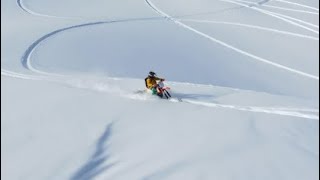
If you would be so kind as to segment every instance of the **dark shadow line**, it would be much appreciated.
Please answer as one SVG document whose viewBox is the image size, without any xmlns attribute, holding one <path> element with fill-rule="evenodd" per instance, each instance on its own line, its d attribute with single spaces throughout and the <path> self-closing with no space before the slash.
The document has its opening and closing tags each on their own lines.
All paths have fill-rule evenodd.
<svg viewBox="0 0 320 180">
<path fill-rule="evenodd" d="M 21 0 L 17 0 L 17 3 L 20 8 L 24 11 L 28 13 L 29 13 L 22 5 L 22 4 Z"/>
<path fill-rule="evenodd" d="M 103 171 L 104 171 L 114 166 L 114 163 L 104 166 L 102 164 L 108 160 L 110 156 L 106 154 L 108 147 L 107 143 L 110 139 L 112 133 L 112 129 L 113 123 L 109 123 L 104 132 L 100 137 L 97 142 L 96 146 L 95 151 L 92 155 L 83 166 L 78 169 L 70 179 L 73 180 L 83 180 L 92 179 Z"/>
</svg>

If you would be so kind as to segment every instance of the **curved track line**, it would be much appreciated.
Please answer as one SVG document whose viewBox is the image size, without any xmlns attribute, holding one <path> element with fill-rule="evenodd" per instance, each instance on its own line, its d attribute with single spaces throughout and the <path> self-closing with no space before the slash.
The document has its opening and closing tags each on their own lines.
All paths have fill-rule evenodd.
<svg viewBox="0 0 320 180">
<path fill-rule="evenodd" d="M 77 25 L 72 26 L 56 30 L 43 36 L 31 44 L 24 53 L 21 59 L 22 64 L 25 68 L 38 73 L 51 76 L 63 76 L 57 74 L 45 72 L 38 70 L 32 67 L 31 62 L 31 56 L 33 51 L 44 41 L 50 37 L 51 37 L 61 32 L 66 31 L 72 29 L 95 25 L 105 24 L 121 22 L 140 21 L 147 20 L 164 19 L 161 17 L 152 17 L 150 18 L 140 18 L 128 19 L 120 20 L 108 21 L 104 21 L 94 22 Z"/>
<path fill-rule="evenodd" d="M 298 12 L 303 13 L 316 15 L 320 15 L 319 14 L 318 12 L 314 12 L 302 10 L 295 9 L 289 8 L 280 7 L 271 5 L 261 5 L 263 6 L 272 8 L 277 9 L 288 11 Z"/>
<path fill-rule="evenodd" d="M 265 3 L 255 2 L 244 0 L 235 0 L 235 1 L 247 3 L 251 5 L 261 6 L 273 8 L 278 9 L 290 11 L 300 12 L 305 13 L 314 14 L 318 15 L 319 14 L 318 12 L 314 12 L 302 10 L 294 9 L 290 8 L 286 8 L 278 6 L 270 5 L 266 5 Z"/>
<path fill-rule="evenodd" d="M 43 14 L 34 12 L 35 11 L 32 11 L 24 6 L 22 2 L 22 0 L 18 0 L 16 1 L 19 7 L 24 11 L 29 14 L 43 17 L 57 18 L 70 19 L 79 19 L 81 18 L 69 17 L 65 17 L 55 16 Z"/>
<path fill-rule="evenodd" d="M 147 4 L 159 14 L 164 17 L 183 27 L 192 31 L 210 40 L 219 44 L 235 51 L 242 54 L 257 60 L 264 63 L 274 66 L 278 68 L 286 70 L 290 72 L 304 76 L 308 78 L 314 79 L 319 81 L 319 77 L 313 75 L 294 69 L 293 69 L 277 63 L 275 63 L 266 59 L 259 57 L 255 55 L 242 50 L 235 47 L 224 42 L 214 38 L 202 32 L 197 30 L 192 27 L 185 24 L 181 22 L 160 10 L 152 3 L 151 4 L 150 0 L 145 0 Z"/>
<path fill-rule="evenodd" d="M 189 103 L 191 104 L 204 106 L 209 107 L 215 107 L 232 109 L 236 110 L 253 112 L 262 113 L 274 114 L 278 115 L 291 116 L 309 119 L 318 119 L 320 118 L 316 115 L 310 113 L 317 113 L 320 111 L 313 109 L 309 109 L 287 108 L 270 108 L 266 107 L 244 106 L 239 106 L 235 105 L 221 104 L 206 102 L 197 101 L 185 99 L 183 97 L 183 102 Z M 54 82 L 58 83 L 67 84 L 77 88 L 86 89 L 88 89 L 88 87 L 82 87 L 72 84 L 69 83 L 69 81 L 65 81 L 65 79 L 56 79 L 38 76 L 28 75 L 18 73 L 10 71 L 3 69 L 1 69 L 1 75 L 16 78 L 30 80 L 45 80 Z M 121 96 L 126 97 L 128 97 L 132 99 L 137 99 L 130 96 L 123 95 L 121 92 Z M 95 90 L 97 89 L 91 88 L 89 88 Z M 108 92 L 111 93 L 113 92 Z M 301 113 L 304 112 L 306 113 Z"/>
<path fill-rule="evenodd" d="M 290 16 L 284 15 L 282 14 L 269 11 L 267 11 L 271 13 L 285 18 L 299 22 L 303 24 L 308 25 L 312 27 L 314 27 L 318 29 L 319 29 L 319 26 L 305 21 L 295 18 L 294 18 Z"/>
<path fill-rule="evenodd" d="M 249 5 L 244 4 L 233 0 L 218 0 L 224 2 L 228 2 L 234 4 L 240 5 L 244 7 L 247 7 L 262 13 L 276 18 L 284 21 L 288 23 L 304 29 L 315 33 L 318 34 L 319 34 L 319 32 L 315 30 L 308 27 L 304 26 L 300 24 L 290 20 L 284 17 L 280 16 L 273 12 L 265 10 Z"/>
<path fill-rule="evenodd" d="M 288 116 L 302 118 L 306 119 L 319 120 L 319 112 L 317 109 L 295 108 L 278 107 L 276 108 L 272 107 L 250 106 L 233 105 L 229 104 L 222 104 L 210 102 L 200 101 L 202 100 L 196 100 L 185 98 L 174 97 L 168 100 L 175 103 L 184 103 L 207 107 L 212 108 L 222 108 L 240 111 L 242 111 L 260 113 L 274 114 L 275 115 Z M 128 94 L 124 95 L 121 95 L 124 97 L 136 100 L 146 101 L 147 100 L 152 100 L 157 101 L 157 98 L 150 98 L 150 96 L 146 95 L 141 96 L 141 93 L 140 95 L 136 94 Z"/>
<path fill-rule="evenodd" d="M 315 40 L 319 40 L 319 38 L 311 36 L 294 33 L 286 31 L 277 30 L 277 29 L 270 28 L 259 26 L 252 25 L 250 24 L 236 23 L 232 22 L 218 21 L 202 20 L 192 19 L 178 19 L 176 20 L 182 21 L 195 22 L 204 23 L 208 23 L 221 24 L 232 25 L 246 27 L 256 29 L 273 32 L 283 34 L 288 35 L 305 38 Z"/>
<path fill-rule="evenodd" d="M 44 78 L 39 76 L 27 75 L 19 73 L 13 72 L 14 71 L 10 71 L 3 69 L 1 69 L 1 75 L 7 76 L 10 77 L 23 79 L 32 80 L 43 80 Z"/>
<path fill-rule="evenodd" d="M 298 111 L 293 111 L 286 109 L 286 110 L 274 108 L 269 108 L 250 106 L 239 106 L 223 104 L 212 103 L 206 102 L 196 101 L 192 100 L 182 99 L 184 103 L 185 102 L 208 107 L 216 107 L 232 109 L 242 111 L 247 111 L 251 112 L 264 113 L 280 115 L 297 117 L 304 118 L 308 119 L 319 120 L 319 116 L 314 114 L 308 114 L 302 113 Z"/>
<path fill-rule="evenodd" d="M 309 6 L 297 3 L 284 0 L 272 0 L 274 1 L 283 2 L 284 3 L 296 5 L 298 6 L 307 8 L 312 9 L 318 11 L 320 10 L 317 8 L 316 8 Z"/>
</svg>

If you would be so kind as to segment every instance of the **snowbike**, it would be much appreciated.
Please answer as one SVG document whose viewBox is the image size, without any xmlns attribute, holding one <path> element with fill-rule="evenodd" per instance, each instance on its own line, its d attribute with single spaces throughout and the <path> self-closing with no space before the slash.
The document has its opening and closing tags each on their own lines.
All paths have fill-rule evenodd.
<svg viewBox="0 0 320 180">
<path fill-rule="evenodd" d="M 171 94 L 167 91 L 170 90 L 170 87 L 166 86 L 164 86 L 163 81 L 160 81 L 158 84 L 158 88 L 160 92 L 157 94 L 159 97 L 168 99 L 171 98 Z"/>
<path fill-rule="evenodd" d="M 158 88 L 159 92 L 155 94 L 153 94 L 152 90 L 151 90 L 147 88 L 144 90 L 139 90 L 135 92 L 138 94 L 151 94 L 156 95 L 161 98 L 165 99 L 169 99 L 171 98 L 171 94 L 169 93 L 170 87 L 164 85 L 163 81 L 159 81 L 161 82 L 158 82 L 156 87 Z"/>
</svg>

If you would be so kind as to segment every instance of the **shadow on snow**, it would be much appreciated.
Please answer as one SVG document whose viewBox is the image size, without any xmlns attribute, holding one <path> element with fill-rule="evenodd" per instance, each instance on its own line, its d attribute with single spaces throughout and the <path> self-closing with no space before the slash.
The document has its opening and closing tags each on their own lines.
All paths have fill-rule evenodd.
<svg viewBox="0 0 320 180">
<path fill-rule="evenodd" d="M 71 178 L 71 180 L 86 180 L 94 178 L 96 176 L 102 172 L 112 167 L 115 164 L 103 165 L 104 161 L 105 162 L 109 159 L 109 155 L 107 154 L 106 154 L 108 147 L 107 143 L 109 140 L 111 136 L 112 132 L 112 127 L 113 123 L 110 123 L 106 128 L 106 129 L 99 139 L 96 145 L 96 149 L 94 153 L 87 161 Z"/>
</svg>

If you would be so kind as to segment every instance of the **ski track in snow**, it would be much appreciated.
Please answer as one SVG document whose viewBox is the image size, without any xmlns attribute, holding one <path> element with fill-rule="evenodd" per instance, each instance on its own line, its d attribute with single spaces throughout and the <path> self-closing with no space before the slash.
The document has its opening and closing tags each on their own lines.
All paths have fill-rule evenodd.
<svg viewBox="0 0 320 180">
<path fill-rule="evenodd" d="M 319 29 L 319 26 L 305 21 L 282 14 L 266 10 L 259 8 L 258 7 L 263 5 L 264 6 L 268 7 L 268 5 L 265 5 L 244 0 L 219 0 L 222 1 L 234 3 L 239 2 L 248 3 L 246 4 L 242 4 L 242 6 L 248 7 L 261 12 L 265 14 L 270 15 L 274 17 L 278 18 L 285 21 L 289 23 L 305 29 L 315 33 L 319 35 L 319 31 L 306 27 L 309 26 Z M 301 23 L 301 24 L 295 23 L 294 21 Z M 305 26 L 301 25 L 302 24 L 304 24 L 308 26 Z M 241 4 L 242 3 L 238 4 L 241 5 Z M 290 21 L 291 20 L 293 21 Z"/>
<path fill-rule="evenodd" d="M 211 36 L 183 23 L 159 9 L 149 0 L 145 0 L 146 3 L 156 12 L 162 16 L 185 28 L 210 40 L 219 44 L 235 51 L 242 54 L 250 57 L 261 62 L 271 65 L 275 67 L 283 69 L 293 73 L 297 74 L 319 81 L 319 77 L 291 68 L 271 61 L 258 56 L 242 50 L 238 48 L 228 44 Z M 238 5 L 247 6 L 241 3 L 234 2 L 234 1 L 225 0 L 221 0 L 219 1 L 233 2 Z M 276 16 L 272 14 L 271 14 L 269 15 Z M 282 19 L 284 18 L 279 17 Z M 260 9 L 257 10 L 260 11 Z"/>
<path fill-rule="evenodd" d="M 279 115 L 297 117 L 308 119 L 317 120 L 319 120 L 319 111 L 316 109 L 293 108 L 281 107 L 273 108 L 275 107 L 270 107 L 248 106 L 243 106 L 227 104 L 222 104 L 210 102 L 206 102 L 197 100 L 192 100 L 185 98 L 174 97 L 168 100 L 177 103 L 186 103 L 195 105 L 199 105 L 207 107 L 218 108 L 224 108 L 242 111 L 272 114 Z M 158 100 L 158 98 L 157 97 L 153 98 L 148 97 L 147 95 L 143 95 L 131 94 L 132 95 L 128 95 L 124 96 L 127 97 L 131 99 L 140 100 Z"/>
<path fill-rule="evenodd" d="M 71 26 L 56 30 L 43 36 L 31 44 L 24 53 L 21 59 L 22 65 L 27 69 L 37 74 L 35 75 L 29 75 L 15 72 L 3 69 L 1 69 L 1 75 L 9 77 L 31 80 L 43 80 L 56 82 L 70 85 L 70 82 L 65 79 L 69 76 L 41 71 L 33 67 L 31 59 L 32 54 L 38 46 L 49 38 L 54 36 L 61 32 L 77 28 L 82 28 L 82 27 L 120 22 L 141 21 L 159 19 L 159 18 L 138 18 L 136 19 L 129 19 L 109 21 L 103 21 L 93 22 Z M 176 19 L 164 13 L 155 7 L 152 6 L 149 0 L 145 0 L 150 6 L 153 9 L 161 15 L 170 20 L 196 33 L 222 45 L 228 48 L 230 48 L 240 53 L 251 57 L 255 59 L 274 66 L 280 68 L 314 79 L 319 80 L 319 77 L 314 76 L 267 60 L 241 50 L 225 43 L 180 22 L 181 21 L 185 21 L 205 23 L 211 23 L 231 25 L 246 27 L 294 36 L 315 40 L 319 40 L 319 38 L 285 31 L 252 25 L 229 22 L 223 22 L 188 19 Z M 116 163 L 106 164 L 110 156 L 108 153 L 108 144 L 107 144 L 112 132 L 112 123 L 110 123 L 97 142 L 96 145 L 95 151 L 89 159 L 72 175 L 71 180 L 93 179 L 101 173 L 113 167 Z M 264 113 L 285 116 L 291 116 L 306 119 L 319 120 L 319 111 L 316 109 L 306 109 L 277 107 L 279 108 L 269 107 L 243 106 L 223 104 L 208 102 L 204 102 L 192 100 L 185 98 L 181 98 L 182 103 L 186 103 L 208 107 L 217 108 L 225 108 L 234 110 L 258 113 Z M 178 169 L 183 167 L 183 163 L 178 163 L 159 171 L 157 171 L 143 178 L 144 180 L 159 178 L 164 178 L 173 173 Z M 47 15 L 34 12 L 28 9 L 23 5 L 22 0 L 17 0 L 18 6 L 24 11 L 33 15 L 54 18 L 59 18 L 78 19 L 80 18 L 63 17 Z M 91 87 L 80 87 L 73 84 L 72 85 L 77 88 L 93 88 Z M 276 0 L 275 1 L 287 2 L 288 1 Z M 268 0 L 262 1 L 263 3 L 268 2 Z M 177 81 L 173 83 L 180 84 Z M 136 97 L 131 97 L 132 99 L 136 99 Z M 56 78 L 60 76 L 60 80 Z M 193 85 L 199 86 L 197 83 Z"/>
<path fill-rule="evenodd" d="M 243 106 L 227 104 L 222 104 L 216 103 L 191 100 L 187 98 L 178 98 L 179 99 L 173 98 L 170 100 L 174 103 L 187 103 L 195 105 L 199 105 L 207 107 L 218 108 L 225 108 L 242 111 L 247 111 L 252 112 L 273 114 L 278 115 L 298 117 L 302 118 L 307 119 L 319 120 L 319 111 L 316 109 L 291 108 L 283 107 L 276 107 L 278 108 L 270 107 L 248 106 Z M 100 86 L 95 86 L 89 83 L 88 85 L 79 83 L 77 83 L 71 79 L 72 80 L 66 80 L 67 76 L 64 78 L 56 78 L 44 76 L 40 76 L 28 75 L 18 73 L 2 69 L 1 70 L 1 75 L 16 78 L 31 80 L 46 80 L 46 81 L 58 83 L 69 86 L 82 89 L 88 89 L 105 93 L 116 94 L 122 97 L 137 100 L 153 100 L 158 101 L 157 97 L 154 98 L 146 95 L 129 94 L 131 93 L 129 92 L 116 93 L 118 90 L 110 90 L 108 85 L 104 86 L 106 87 Z M 182 84 L 184 83 L 173 82 L 173 84 Z M 201 86 L 206 86 L 205 84 Z M 193 84 L 197 86 L 197 84 Z M 122 94 L 126 93 L 126 95 Z M 211 87 L 210 85 L 207 86 Z"/>
<path fill-rule="evenodd" d="M 304 13 L 308 14 L 319 15 L 319 13 L 317 12 L 308 11 L 295 9 L 290 8 L 286 8 L 277 6 L 269 5 L 263 5 L 263 6 L 272 8 L 277 9 L 288 11 L 290 11 Z"/>
<path fill-rule="evenodd" d="M 23 79 L 30 80 L 44 80 L 43 77 L 39 76 L 40 75 L 35 76 L 31 75 L 27 75 L 19 73 L 17 73 L 12 71 L 4 70 L 6 69 L 1 69 L 1 75 L 10 77 Z"/>
<path fill-rule="evenodd" d="M 297 3 L 284 0 L 272 0 L 274 1 L 283 2 L 284 3 L 291 4 L 302 7 L 314 10 L 319 11 L 319 10 L 320 9 L 309 6 Z"/>
<path fill-rule="evenodd" d="M 299 117 L 309 119 L 319 120 L 319 116 L 317 114 L 320 112 L 316 109 L 312 109 L 292 108 L 279 107 L 277 108 L 269 107 L 247 106 L 239 106 L 235 105 L 221 104 L 209 102 L 204 102 L 192 100 L 185 98 L 181 98 L 182 102 L 187 103 L 209 107 L 217 108 L 225 108 L 243 111 L 247 111 L 260 113 L 264 113 L 280 115 L 289 116 Z M 89 85 L 87 86 L 83 85 L 73 84 L 73 81 L 68 81 L 65 79 L 55 79 L 48 77 L 28 75 L 18 73 L 2 69 L 1 70 L 1 74 L 5 76 L 24 79 L 31 80 L 44 80 L 64 84 L 70 85 L 77 88 L 88 89 L 92 89 L 98 91 L 102 91 L 108 93 L 115 93 L 112 91 L 108 91 L 108 87 L 104 88 L 102 87 L 98 88 L 94 88 Z M 152 100 L 149 96 L 127 95 L 122 96 L 124 97 L 137 100 Z M 174 98 L 172 102 L 181 102 L 179 101 L 174 101 Z M 180 83 L 174 82 L 176 85 Z M 153 100 L 158 100 L 155 97 Z"/>
<path fill-rule="evenodd" d="M 192 100 L 182 99 L 183 102 L 200 105 L 208 107 L 216 107 L 232 109 L 242 111 L 248 111 L 252 112 L 273 114 L 280 115 L 290 116 L 304 118 L 310 119 L 319 120 L 319 116 L 316 114 L 320 113 L 316 110 L 310 109 L 297 109 L 295 108 L 291 110 L 290 108 L 271 108 L 265 107 L 245 106 L 241 106 L 222 104 L 208 102 L 204 102 L 196 101 Z M 308 113 L 302 113 L 304 112 L 310 112 Z"/>
<path fill-rule="evenodd" d="M 268 7 L 276 9 L 279 9 L 287 11 L 291 11 L 304 13 L 316 15 L 319 15 L 319 12 L 311 11 L 302 10 L 298 9 L 287 8 L 279 6 L 265 4 L 265 3 L 254 2 L 250 1 L 242 0 L 235 0 L 235 1 L 247 3 L 253 5 Z"/>
<path fill-rule="evenodd" d="M 231 4 L 236 4 L 241 6 L 249 8 L 262 13 L 273 17 L 284 21 L 292 25 L 299 27 L 317 34 L 319 34 L 319 31 L 315 30 L 311 28 L 300 24 L 296 22 L 295 21 L 319 28 L 317 25 L 312 24 L 298 19 L 294 18 L 278 13 L 273 12 L 266 10 L 261 9 L 256 6 L 256 4 L 249 4 L 249 5 L 241 3 L 241 1 L 237 0 L 220 0 L 218 1 L 233 3 Z"/>
<path fill-rule="evenodd" d="M 315 76 L 293 69 L 287 67 L 264 59 L 249 53 L 227 44 L 180 22 L 181 21 L 187 21 L 205 23 L 214 23 L 231 25 L 247 27 L 248 28 L 252 28 L 279 33 L 316 40 L 320 40 L 318 38 L 314 37 L 285 31 L 247 24 L 228 22 L 220 21 L 222 22 L 214 21 L 201 20 L 187 19 L 176 19 L 160 10 L 149 0 L 144 0 L 149 6 L 151 8 L 163 17 L 163 18 L 156 17 L 146 18 L 127 19 L 110 21 L 103 21 L 93 22 L 71 26 L 56 30 L 43 36 L 31 44 L 27 49 L 23 55 L 21 60 L 24 67 L 40 75 L 46 75 L 44 76 L 40 76 L 26 75 L 2 69 L 1 70 L 1 75 L 31 80 L 42 80 L 53 81 L 62 83 L 66 83 L 65 80 L 59 79 L 59 80 L 49 77 L 64 77 L 63 75 L 59 74 L 50 73 L 41 71 L 33 67 L 31 63 L 31 56 L 33 51 L 42 43 L 49 38 L 61 32 L 77 28 L 96 25 L 121 22 L 140 21 L 160 19 L 166 18 L 185 28 L 190 30 L 196 33 L 222 45 L 228 48 L 230 48 L 240 53 L 251 57 L 255 59 L 274 66 L 311 78 L 319 80 L 319 78 Z M 183 98 L 183 102 L 192 104 L 196 105 L 200 105 L 208 107 L 214 107 L 227 108 L 236 110 L 245 111 L 265 113 L 289 116 L 299 117 L 309 119 L 319 119 L 318 114 L 318 110 L 312 109 L 308 109 L 274 108 L 263 107 L 245 106 L 241 106 L 222 104 L 207 102 L 196 101 Z M 48 15 L 40 14 L 32 11 L 23 6 L 22 0 L 17 0 L 18 6 L 24 11 L 31 14 L 40 16 L 51 17 L 57 17 Z M 135 99 L 146 100 L 146 98 L 139 98 L 135 96 L 129 95 L 128 98 Z M 258 2 L 259 6 L 269 1 L 268 0 Z M 89 88 L 87 87 L 81 87 L 77 86 L 77 88 Z M 249 6 L 242 4 L 239 5 L 248 7 Z M 230 1 L 232 0 L 220 0 L 223 1 Z M 234 3 L 239 4 L 238 2 L 232 1 Z M 278 13 L 277 16 L 281 16 Z"/>
<path fill-rule="evenodd" d="M 31 56 L 33 51 L 42 43 L 49 38 L 61 32 L 66 31 L 72 29 L 84 27 L 88 26 L 106 24 L 124 22 L 137 21 L 141 21 L 158 19 L 160 18 L 156 17 L 152 17 L 150 18 L 145 18 L 125 19 L 121 20 L 105 21 L 101 21 L 88 23 L 71 26 L 56 30 L 43 36 L 31 44 L 27 49 L 22 57 L 21 61 L 23 66 L 27 69 L 40 74 L 52 76 L 63 76 L 59 74 L 45 72 L 37 69 L 32 66 L 31 61 Z"/>
<path fill-rule="evenodd" d="M 242 54 L 250 57 L 262 62 L 272 65 L 276 67 L 281 68 L 294 73 L 302 75 L 306 77 L 314 79 L 319 80 L 319 77 L 285 66 L 260 57 L 242 50 L 228 44 L 224 42 L 214 38 L 204 33 L 197 30 L 192 27 L 185 24 L 184 24 L 177 19 L 167 14 L 160 10 L 153 4 L 148 0 L 144 1 L 155 11 L 162 16 L 173 21 L 174 22 L 190 30 L 211 40 L 224 46 L 234 50 Z M 117 20 L 113 21 L 105 21 L 89 23 L 73 26 L 57 30 L 50 33 L 42 37 L 36 41 L 28 48 L 23 57 L 22 60 L 24 67 L 38 73 L 43 74 L 51 75 L 55 76 L 59 76 L 60 75 L 40 71 L 32 67 L 30 59 L 30 56 L 38 44 L 49 37 L 50 37 L 60 32 L 75 28 L 78 28 L 86 26 L 95 25 L 106 23 L 123 22 L 128 21 L 130 20 Z M 219 0 L 234 3 L 243 6 L 248 7 L 248 5 L 236 2 L 237 1 L 241 1 L 243 0 L 238 0 L 234 1 L 230 0 Z M 21 1 L 22 0 L 18 0 L 19 7 L 23 8 Z M 257 3 L 260 4 L 260 5 L 269 1 L 267 0 L 263 1 Z M 269 11 L 268 10 L 269 14 L 270 15 L 274 16 L 275 14 Z M 265 13 L 265 10 L 258 9 L 258 11 Z M 143 18 L 138 18 L 140 19 L 134 19 L 137 20 L 148 20 Z M 276 17 L 280 17 L 282 20 L 281 14 L 278 14 L 280 15 Z M 249 5 L 250 8 L 254 8 L 256 7 L 251 7 Z M 227 23 L 231 23 L 229 22 L 224 22 Z M 25 8 L 24 11 L 26 11 Z"/>
<path fill-rule="evenodd" d="M 43 14 L 35 12 L 29 9 L 24 6 L 22 0 L 18 0 L 16 1 L 18 5 L 21 9 L 27 13 L 32 15 L 44 17 L 55 18 L 71 19 L 80 19 L 82 18 L 70 17 L 55 16 L 51 15 Z"/>
<path fill-rule="evenodd" d="M 277 33 L 294 36 L 296 37 L 300 37 L 308 39 L 317 40 L 319 40 L 319 38 L 311 36 L 301 34 L 285 31 L 280 30 L 276 29 L 259 26 L 247 24 L 239 23 L 230 22 L 222 21 L 213 21 L 207 20 L 189 19 L 178 19 L 176 20 L 183 21 L 192 22 L 207 23 L 220 24 L 231 25 L 244 27 L 256 29 L 272 32 Z"/>
<path fill-rule="evenodd" d="M 266 10 L 262 10 L 264 11 L 270 13 L 290 19 L 301 23 L 304 24 L 314 27 L 319 29 L 319 26 L 305 21 L 282 14 Z M 241 0 L 230 0 L 232 1 L 248 3 L 249 5 L 247 6 L 252 7 L 257 7 L 261 6 L 270 7 L 281 9 L 289 10 L 291 9 L 288 9 L 272 6 L 256 3 L 250 2 L 251 1 Z M 315 12 L 308 12 L 310 13 L 314 13 Z M 318 13 L 316 13 L 314 14 L 318 15 Z M 294 10 L 297 11 L 299 12 L 299 10 Z M 259 8 L 261 10 L 263 9 Z"/>
</svg>

